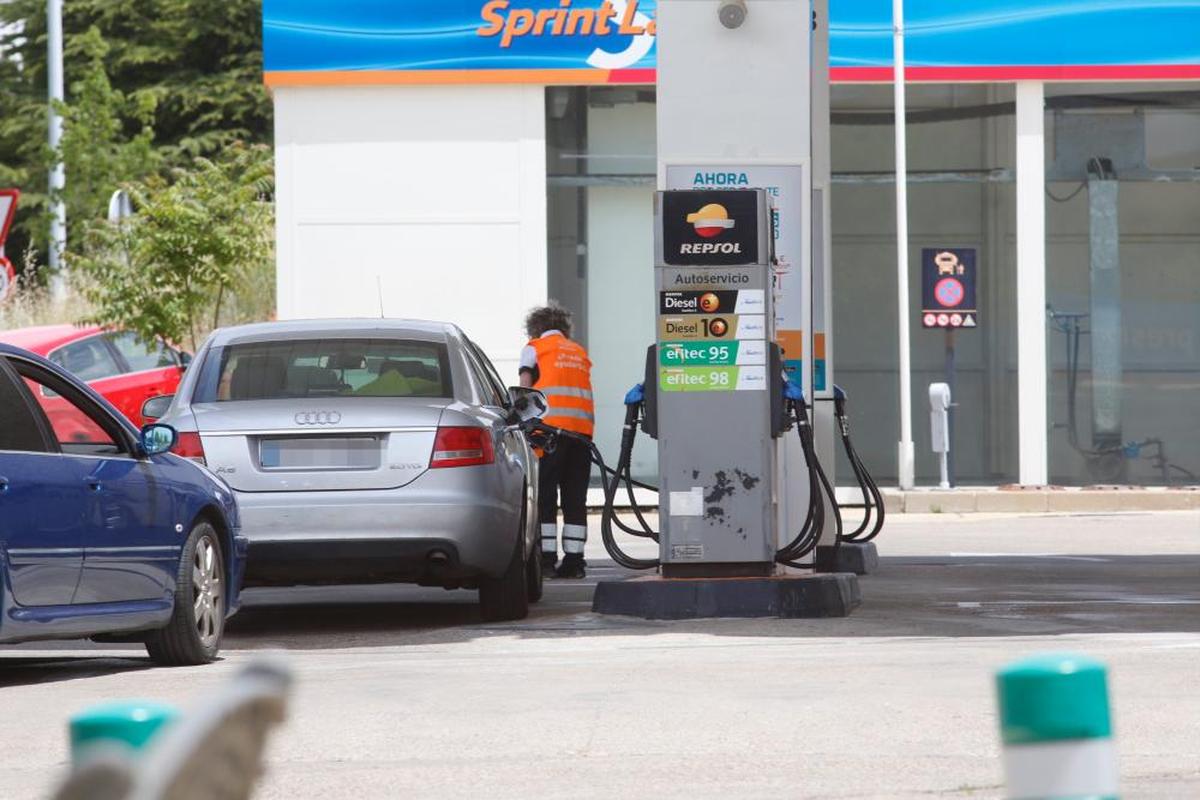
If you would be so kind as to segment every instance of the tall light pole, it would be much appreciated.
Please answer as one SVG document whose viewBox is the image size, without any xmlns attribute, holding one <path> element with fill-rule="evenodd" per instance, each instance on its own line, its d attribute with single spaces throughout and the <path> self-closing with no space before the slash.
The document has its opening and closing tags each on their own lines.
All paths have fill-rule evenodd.
<svg viewBox="0 0 1200 800">
<path fill-rule="evenodd" d="M 903 0 L 893 0 L 895 141 L 897 252 L 900 439 L 898 446 L 898 476 L 900 489 L 911 490 L 915 483 L 915 456 L 912 438 L 911 377 L 909 314 L 908 216 L 907 195 L 906 110 Z"/>
<path fill-rule="evenodd" d="M 63 122 L 55 104 L 64 101 L 63 52 L 63 0 L 47 0 L 48 78 L 49 114 L 48 142 L 51 149 L 57 151 L 62 137 Z M 50 283 L 52 296 L 60 301 L 66 295 L 66 278 L 62 260 L 66 247 L 66 208 L 61 194 L 65 186 L 65 167 L 59 158 L 51 169 L 49 183 L 51 198 L 51 222 L 48 261 L 51 270 Z"/>
</svg>

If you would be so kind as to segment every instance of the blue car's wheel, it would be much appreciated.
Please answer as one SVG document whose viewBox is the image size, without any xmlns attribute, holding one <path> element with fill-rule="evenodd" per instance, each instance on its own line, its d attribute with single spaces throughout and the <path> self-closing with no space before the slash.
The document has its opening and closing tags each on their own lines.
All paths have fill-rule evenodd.
<svg viewBox="0 0 1200 800">
<path fill-rule="evenodd" d="M 218 654 L 225 618 L 226 579 L 220 538 L 211 524 L 201 521 L 193 529 L 183 549 L 177 581 L 173 614 L 169 623 L 149 636 L 145 644 L 151 659 L 162 666 L 183 666 L 212 662 Z"/>
</svg>

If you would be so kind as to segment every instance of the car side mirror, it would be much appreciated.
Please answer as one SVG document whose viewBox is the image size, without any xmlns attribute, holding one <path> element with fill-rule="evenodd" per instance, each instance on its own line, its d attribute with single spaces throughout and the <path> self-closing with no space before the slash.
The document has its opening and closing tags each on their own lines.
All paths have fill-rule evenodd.
<svg viewBox="0 0 1200 800">
<path fill-rule="evenodd" d="M 141 410 L 141 416 L 147 420 L 154 420 L 161 419 L 166 413 L 173 401 L 174 395 L 160 395 L 147 399 L 143 404 Z"/>
<path fill-rule="evenodd" d="M 185 368 L 189 366 L 193 359 L 193 354 L 180 350 L 182 351 L 177 351 L 178 358 L 181 367 Z"/>
<path fill-rule="evenodd" d="M 172 427 L 165 424 L 156 423 L 143 426 L 140 435 L 140 444 L 143 452 L 148 456 L 158 455 L 170 451 L 178 441 L 178 432 Z"/>
<path fill-rule="evenodd" d="M 508 391 L 511 407 L 509 418 L 510 423 L 515 424 L 527 422 L 544 417 L 550 408 L 544 393 L 536 389 L 521 387 L 510 387 Z"/>
</svg>

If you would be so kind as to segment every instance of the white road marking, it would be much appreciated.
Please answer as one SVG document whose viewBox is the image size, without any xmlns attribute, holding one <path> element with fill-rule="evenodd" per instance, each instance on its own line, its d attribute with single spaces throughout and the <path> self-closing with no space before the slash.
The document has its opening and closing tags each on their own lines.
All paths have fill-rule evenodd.
<svg viewBox="0 0 1200 800">
<path fill-rule="evenodd" d="M 1119 605 L 1200 605 L 1200 599 L 1170 598 L 1161 599 L 1143 598 L 1133 599 L 1089 599 L 1067 600 L 1005 600 L 974 602 L 956 602 L 955 606 L 961 608 L 980 608 L 984 606 L 1001 606 L 1005 607 L 1024 606 L 1058 606 L 1114 604 Z M 937 605 L 950 605 L 946 603 Z"/>
<path fill-rule="evenodd" d="M 951 552 L 949 557 L 970 557 L 974 558 L 1015 557 L 1040 558 L 1051 558 L 1055 559 L 1105 563 L 1110 562 L 1110 558 L 1090 556 L 1080 556 L 1057 553 L 1028 553 L 984 552 Z"/>
</svg>

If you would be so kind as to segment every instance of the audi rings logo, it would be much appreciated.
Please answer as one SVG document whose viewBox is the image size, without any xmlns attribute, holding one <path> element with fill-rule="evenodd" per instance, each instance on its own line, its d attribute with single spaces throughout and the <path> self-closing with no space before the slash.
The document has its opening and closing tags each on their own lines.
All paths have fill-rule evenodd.
<svg viewBox="0 0 1200 800">
<path fill-rule="evenodd" d="M 341 422 L 342 416 L 339 412 L 333 411 L 311 411 L 297 413 L 294 418 L 296 424 L 304 426 L 323 425 L 335 425 Z"/>
</svg>

